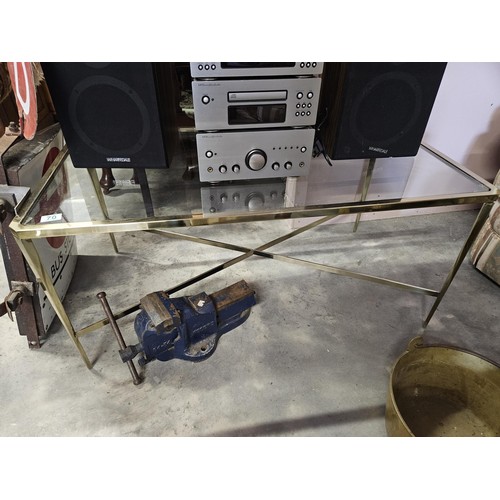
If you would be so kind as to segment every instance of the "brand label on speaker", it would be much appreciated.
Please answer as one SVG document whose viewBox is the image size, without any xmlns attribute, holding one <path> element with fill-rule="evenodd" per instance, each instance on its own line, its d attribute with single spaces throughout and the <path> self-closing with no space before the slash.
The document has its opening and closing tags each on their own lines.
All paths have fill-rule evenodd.
<svg viewBox="0 0 500 500">
<path fill-rule="evenodd" d="M 107 156 L 106 161 L 109 162 L 129 163 L 131 162 L 131 158 L 129 157 L 108 157 Z"/>
<path fill-rule="evenodd" d="M 368 146 L 368 150 L 384 154 L 386 154 L 388 153 L 388 149 L 378 148 L 380 147 L 374 147 L 370 146 L 369 148 Z"/>
</svg>

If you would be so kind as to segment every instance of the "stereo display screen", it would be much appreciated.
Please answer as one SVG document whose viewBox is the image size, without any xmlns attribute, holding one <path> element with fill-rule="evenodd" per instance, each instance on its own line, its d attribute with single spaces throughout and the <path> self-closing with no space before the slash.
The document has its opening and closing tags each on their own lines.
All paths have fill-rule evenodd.
<svg viewBox="0 0 500 500">
<path fill-rule="evenodd" d="M 228 124 L 231 125 L 257 124 L 284 123 L 286 118 L 286 104 L 260 104 L 258 105 L 246 105 L 228 106 Z"/>
</svg>

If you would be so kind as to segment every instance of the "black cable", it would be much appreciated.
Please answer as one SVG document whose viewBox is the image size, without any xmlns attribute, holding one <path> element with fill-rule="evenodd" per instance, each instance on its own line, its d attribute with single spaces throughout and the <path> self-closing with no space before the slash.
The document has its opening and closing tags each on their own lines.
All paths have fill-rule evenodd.
<svg viewBox="0 0 500 500">
<path fill-rule="evenodd" d="M 313 150 L 313 156 L 314 158 L 322 154 L 329 166 L 333 166 L 331 162 L 326 153 L 323 142 L 321 138 L 321 128 L 325 122 L 328 116 L 328 108 L 326 108 L 324 118 L 316 125 L 315 130 L 315 136 Z"/>
</svg>

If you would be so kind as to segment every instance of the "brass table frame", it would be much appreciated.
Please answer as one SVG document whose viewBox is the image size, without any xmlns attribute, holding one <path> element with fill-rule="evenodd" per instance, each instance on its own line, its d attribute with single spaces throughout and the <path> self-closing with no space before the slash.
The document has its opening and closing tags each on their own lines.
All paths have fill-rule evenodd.
<svg viewBox="0 0 500 500">
<path fill-rule="evenodd" d="M 499 189 L 429 146 L 422 144 L 422 148 L 454 168 L 468 175 L 483 185 L 487 191 L 403 199 L 392 201 L 367 202 L 364 195 L 359 202 L 293 208 L 284 208 L 263 212 L 251 212 L 234 215 L 194 213 L 172 217 L 155 217 L 119 220 L 110 220 L 95 168 L 88 170 L 102 213 L 102 220 L 82 222 L 47 223 L 34 225 L 26 223 L 28 216 L 54 178 L 68 156 L 67 146 L 62 150 L 32 193 L 17 209 L 17 215 L 10 224 L 10 229 L 24 256 L 44 290 L 62 324 L 89 369 L 93 366 L 80 341 L 81 337 L 109 323 L 107 317 L 76 332 L 33 243 L 33 239 L 60 236 L 109 233 L 114 249 L 118 252 L 113 233 L 137 231 L 148 231 L 170 238 L 175 238 L 237 251 L 240 255 L 166 291 L 171 294 L 255 255 L 309 267 L 323 271 L 364 280 L 434 297 L 434 302 L 423 324 L 424 329 L 434 314 L 485 221 L 494 202 L 499 196 Z M 434 290 L 375 276 L 277 254 L 267 251 L 271 247 L 326 222 L 339 215 L 357 214 L 356 228 L 361 213 L 456 205 L 460 204 L 482 204 L 481 208 L 468 236 L 449 272 L 440 290 Z M 322 217 L 313 222 L 290 232 L 257 248 L 249 248 L 179 233 L 166 228 L 188 227 L 255 221 L 281 220 L 308 217 Z M 139 303 L 113 315 L 118 319 L 139 310 Z"/>
</svg>

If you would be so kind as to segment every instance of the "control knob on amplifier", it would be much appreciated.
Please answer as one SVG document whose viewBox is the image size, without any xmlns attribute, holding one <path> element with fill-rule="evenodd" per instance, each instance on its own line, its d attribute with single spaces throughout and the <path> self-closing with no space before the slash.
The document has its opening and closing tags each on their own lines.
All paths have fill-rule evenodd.
<svg viewBox="0 0 500 500">
<path fill-rule="evenodd" d="M 254 149 L 249 152 L 246 156 L 245 162 L 248 168 L 255 171 L 261 170 L 265 166 L 267 161 L 267 157 L 264 151 L 260 149 Z"/>
</svg>

